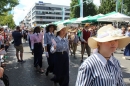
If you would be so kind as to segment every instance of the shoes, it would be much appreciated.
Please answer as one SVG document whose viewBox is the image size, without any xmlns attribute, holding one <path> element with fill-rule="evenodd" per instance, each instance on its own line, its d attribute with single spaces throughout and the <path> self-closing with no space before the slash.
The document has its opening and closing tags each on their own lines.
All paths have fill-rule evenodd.
<svg viewBox="0 0 130 86">
<path fill-rule="evenodd" d="M 21 62 L 21 60 L 16 61 L 19 62 Z"/>
<path fill-rule="evenodd" d="M 44 73 L 44 70 L 40 68 L 39 72 Z"/>
<path fill-rule="evenodd" d="M 22 63 L 27 62 L 23 60 L 19 60 L 16 62 L 21 62 Z"/>
<path fill-rule="evenodd" d="M 27 61 L 21 60 L 21 63 L 25 63 Z"/>
</svg>

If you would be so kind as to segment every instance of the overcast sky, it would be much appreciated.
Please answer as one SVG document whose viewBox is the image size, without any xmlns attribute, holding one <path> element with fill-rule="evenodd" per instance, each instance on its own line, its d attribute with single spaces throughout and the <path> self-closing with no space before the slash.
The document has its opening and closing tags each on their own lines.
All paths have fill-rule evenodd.
<svg viewBox="0 0 130 86">
<path fill-rule="evenodd" d="M 14 20 L 17 26 L 18 24 L 19 26 L 19 22 L 22 21 L 27 14 L 29 10 L 32 6 L 33 5 L 37 2 L 40 2 L 37 0 L 20 0 L 20 4 L 19 5 L 15 7 L 13 13 L 14 11 Z M 54 4 L 65 5 L 69 6 L 71 2 L 71 0 L 64 0 L 60 1 L 63 3 L 59 3 L 59 0 L 45 0 L 42 2 L 46 3 L 50 3 Z M 99 7 L 100 3 L 100 0 L 94 0 L 94 4 L 98 5 Z M 41 1 L 43 0 L 39 0 Z"/>
</svg>

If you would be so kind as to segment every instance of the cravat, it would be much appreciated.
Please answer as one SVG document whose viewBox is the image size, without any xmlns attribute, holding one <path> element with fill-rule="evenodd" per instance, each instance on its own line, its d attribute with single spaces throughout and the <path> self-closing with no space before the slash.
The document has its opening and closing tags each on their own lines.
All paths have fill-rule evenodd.
<svg viewBox="0 0 130 86">
<path fill-rule="evenodd" d="M 60 40 L 63 42 L 66 40 L 62 39 Z"/>
</svg>

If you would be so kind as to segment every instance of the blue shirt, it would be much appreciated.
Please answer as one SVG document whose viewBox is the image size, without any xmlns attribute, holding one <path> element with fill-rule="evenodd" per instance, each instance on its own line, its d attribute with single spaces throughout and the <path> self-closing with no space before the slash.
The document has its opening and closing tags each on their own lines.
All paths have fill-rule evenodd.
<svg viewBox="0 0 130 86">
<path fill-rule="evenodd" d="M 55 36 L 52 32 L 52 35 L 49 31 L 48 33 L 45 33 L 44 36 L 44 46 L 47 46 L 47 44 L 52 45 L 52 43 L 51 39 L 54 39 L 55 37 Z"/>
<path fill-rule="evenodd" d="M 57 52 L 61 52 L 65 51 L 68 52 L 69 55 L 69 50 L 68 39 L 64 38 L 63 39 L 59 36 L 58 36 L 54 39 L 56 43 L 56 49 L 54 51 L 53 44 L 52 45 L 51 51 L 52 53 Z"/>
<path fill-rule="evenodd" d="M 123 81 L 122 73 L 120 65 L 118 61 L 115 57 L 111 56 L 112 57 L 108 60 L 105 59 L 101 54 L 97 53 L 94 54 L 87 58 L 84 62 L 80 67 L 78 73 L 76 84 L 75 86 L 125 86 L 124 82 Z"/>
<path fill-rule="evenodd" d="M 14 31 L 12 34 L 14 41 L 14 45 L 16 46 L 20 46 L 18 45 L 22 44 L 21 38 L 22 40 L 22 34 L 18 31 Z"/>
<path fill-rule="evenodd" d="M 129 36 L 130 38 L 130 32 L 128 30 L 125 35 L 125 36 Z"/>
</svg>

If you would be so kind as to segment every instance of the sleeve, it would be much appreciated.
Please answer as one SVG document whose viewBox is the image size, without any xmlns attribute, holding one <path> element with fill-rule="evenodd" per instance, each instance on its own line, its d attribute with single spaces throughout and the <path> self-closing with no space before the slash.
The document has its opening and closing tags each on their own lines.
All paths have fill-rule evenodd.
<svg viewBox="0 0 130 86">
<path fill-rule="evenodd" d="M 81 32 L 81 34 L 80 38 L 82 42 L 86 42 L 85 41 L 83 38 L 83 32 Z"/>
<path fill-rule="evenodd" d="M 126 86 L 123 80 L 123 77 L 121 67 L 119 61 L 117 62 L 119 67 L 119 71 L 118 82 L 117 86 Z"/>
<path fill-rule="evenodd" d="M 47 34 L 45 32 L 44 37 L 44 46 L 47 46 Z"/>
<path fill-rule="evenodd" d="M 54 49 L 54 46 L 51 46 L 50 52 L 53 53 L 57 52 L 56 51 L 56 49 Z"/>
<path fill-rule="evenodd" d="M 33 36 L 30 36 L 31 45 L 31 49 L 34 49 L 34 40 Z"/>
<path fill-rule="evenodd" d="M 78 71 L 77 80 L 76 81 L 76 85 L 74 86 L 91 86 L 92 81 L 93 79 L 91 70 L 88 64 L 83 63 L 80 67 Z"/>
<path fill-rule="evenodd" d="M 56 49 L 54 49 L 54 46 L 58 45 L 57 44 L 55 40 L 54 39 L 50 40 L 52 41 L 52 45 L 50 51 L 51 53 L 55 53 L 56 51 Z"/>
</svg>

